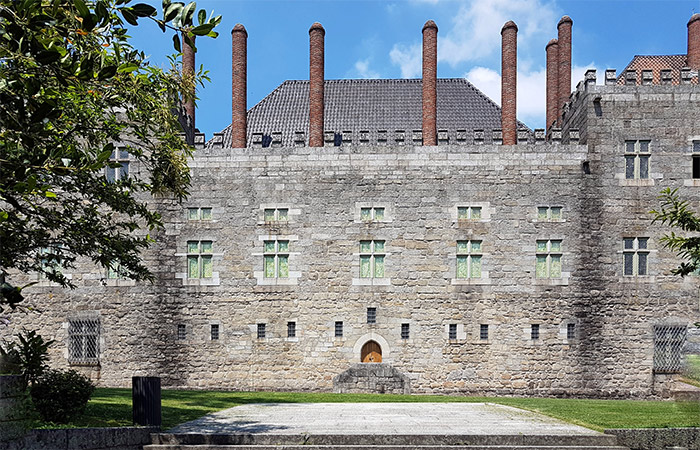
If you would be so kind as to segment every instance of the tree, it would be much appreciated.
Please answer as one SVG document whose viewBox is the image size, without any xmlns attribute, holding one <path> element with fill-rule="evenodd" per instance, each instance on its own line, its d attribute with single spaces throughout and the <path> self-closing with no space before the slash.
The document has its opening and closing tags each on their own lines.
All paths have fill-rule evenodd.
<svg viewBox="0 0 700 450">
<path fill-rule="evenodd" d="M 658 197 L 661 204 L 660 210 L 653 210 L 649 212 L 655 216 L 653 222 L 660 222 L 673 228 L 677 228 L 687 233 L 695 233 L 700 232 L 700 220 L 690 207 L 688 201 L 682 200 L 678 194 L 678 189 L 665 188 Z M 673 274 L 684 276 L 697 271 L 700 267 L 700 237 L 696 236 L 687 237 L 679 236 L 672 231 L 659 239 L 664 247 L 676 252 L 683 260 L 676 269 L 671 270 Z"/>
<path fill-rule="evenodd" d="M 16 305 L 23 299 L 22 286 L 13 286 L 6 277 L 11 270 L 27 273 L 36 272 L 65 287 L 73 287 L 57 267 L 72 268 L 78 258 L 88 258 L 102 267 L 117 269 L 130 279 L 149 280 L 154 278 L 140 258 L 140 252 L 153 242 L 147 231 L 162 227 L 160 214 L 150 209 L 145 199 L 150 195 L 168 195 L 180 200 L 187 196 L 190 177 L 186 162 L 192 150 L 181 138 L 182 95 L 191 98 L 194 86 L 207 78 L 201 68 L 191 79 L 181 77 L 175 56 L 171 56 L 172 68 L 165 70 L 149 65 L 143 52 L 130 45 L 126 24 L 136 26 L 141 18 L 153 21 L 163 32 L 172 31 L 175 51 L 180 52 L 180 36 L 194 49 L 194 36 L 218 36 L 214 29 L 222 19 L 200 10 L 194 25 L 196 5 L 163 0 L 161 17 L 153 6 L 128 0 L 0 0 L 0 308 Z M 122 152 L 144 169 L 139 176 L 119 177 L 126 169 L 114 158 Z"/>
</svg>

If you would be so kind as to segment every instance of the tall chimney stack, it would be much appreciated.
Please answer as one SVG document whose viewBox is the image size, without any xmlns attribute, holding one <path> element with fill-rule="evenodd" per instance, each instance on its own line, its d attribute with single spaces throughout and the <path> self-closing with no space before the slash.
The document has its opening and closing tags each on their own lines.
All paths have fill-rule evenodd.
<svg viewBox="0 0 700 450">
<path fill-rule="evenodd" d="M 422 129 L 423 145 L 432 146 L 437 145 L 437 128 L 436 124 L 437 106 L 437 36 L 438 28 L 433 20 L 428 20 L 425 24 L 422 30 L 423 35 L 422 62 Z"/>
<path fill-rule="evenodd" d="M 184 106 L 186 115 L 189 119 L 189 127 L 193 138 L 195 127 L 195 106 L 194 102 L 195 90 L 194 78 L 195 68 L 195 54 L 194 49 L 187 44 L 185 40 L 186 32 L 183 32 L 182 47 L 183 56 L 182 57 L 182 75 L 183 79 L 191 83 L 189 95 L 189 99 L 185 100 Z M 195 36 L 189 38 L 194 45 Z"/>
<path fill-rule="evenodd" d="M 244 26 L 240 23 L 235 25 L 231 32 L 232 38 L 232 148 L 246 148 L 247 118 L 247 32 Z"/>
<path fill-rule="evenodd" d="M 310 65 L 309 88 L 309 147 L 323 147 L 324 143 L 323 137 L 324 129 L 324 43 L 325 31 L 321 23 L 315 22 L 311 27 L 309 31 L 310 41 Z"/>
<path fill-rule="evenodd" d="M 559 102 L 558 87 L 559 78 L 558 73 L 558 66 L 559 62 L 558 57 L 559 48 L 557 39 L 551 39 L 546 47 L 546 129 L 549 130 L 557 119 L 559 115 L 559 109 L 558 104 Z"/>
<path fill-rule="evenodd" d="M 516 24 L 512 21 L 508 21 L 501 30 L 502 40 L 501 92 L 501 115 L 502 141 L 503 145 L 515 145 L 517 142 L 517 120 L 516 116 L 517 78 L 517 35 L 518 29 Z"/>
<path fill-rule="evenodd" d="M 563 105 L 568 101 L 571 91 L 571 37 L 573 20 L 570 17 L 565 15 L 561 19 L 558 24 L 558 56 L 559 62 L 558 77 L 559 75 L 558 91 L 559 99 L 557 107 L 558 113 L 558 118 L 561 119 L 561 114 L 563 110 Z"/>
<path fill-rule="evenodd" d="M 687 65 L 693 70 L 700 70 L 700 14 L 696 13 L 690 19 L 687 25 L 688 29 L 687 59 Z"/>
</svg>

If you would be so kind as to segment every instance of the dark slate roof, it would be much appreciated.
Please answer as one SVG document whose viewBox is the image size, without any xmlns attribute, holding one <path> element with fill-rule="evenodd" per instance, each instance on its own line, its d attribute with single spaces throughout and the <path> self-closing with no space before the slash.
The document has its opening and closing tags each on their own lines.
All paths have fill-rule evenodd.
<svg viewBox="0 0 700 450">
<path fill-rule="evenodd" d="M 337 133 L 352 132 L 356 140 L 361 131 L 368 131 L 370 140 L 376 142 L 377 131 L 385 130 L 391 133 L 403 129 L 409 142 L 413 130 L 420 130 L 422 126 L 422 79 L 350 79 L 350 80 L 325 80 L 325 130 Z M 308 144 L 308 116 L 309 80 L 290 80 L 283 83 L 248 111 L 247 141 L 249 146 L 253 146 L 253 134 L 262 133 L 267 140 L 281 132 L 281 146 L 294 146 L 295 132 L 303 132 L 304 139 Z M 488 131 L 501 128 L 500 107 L 465 79 L 461 78 L 437 79 L 437 128 L 451 131 L 483 129 Z M 230 126 L 223 130 L 223 147 L 231 147 L 231 131 Z M 523 124 L 519 122 L 519 128 L 528 128 Z M 207 146 L 212 146 L 212 141 L 208 141 Z"/>
<path fill-rule="evenodd" d="M 618 84 L 625 84 L 625 75 L 628 70 L 632 70 L 636 71 L 636 85 L 642 85 L 642 70 L 652 70 L 653 74 L 653 84 L 661 84 L 660 70 L 671 69 L 672 84 L 680 84 L 681 79 L 680 72 L 682 68 L 687 67 L 687 55 L 682 54 L 680 55 L 635 55 L 634 57 L 618 77 Z"/>
</svg>

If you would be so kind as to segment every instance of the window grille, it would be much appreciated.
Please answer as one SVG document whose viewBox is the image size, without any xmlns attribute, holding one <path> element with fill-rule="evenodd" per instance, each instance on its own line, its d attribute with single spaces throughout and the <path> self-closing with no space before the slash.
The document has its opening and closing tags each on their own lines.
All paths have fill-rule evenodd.
<svg viewBox="0 0 700 450">
<path fill-rule="evenodd" d="M 341 321 L 336 321 L 335 324 L 335 332 L 334 336 L 337 337 L 343 337 L 343 322 Z"/>
<path fill-rule="evenodd" d="M 370 324 L 375 324 L 376 322 L 376 308 L 374 307 L 371 307 L 367 308 L 367 323 Z"/>
<path fill-rule="evenodd" d="M 69 321 L 69 326 L 68 330 L 69 338 L 69 361 L 74 364 L 99 364 L 99 347 L 100 325 L 99 319 L 77 319 Z"/>
<path fill-rule="evenodd" d="M 211 340 L 219 340 L 219 325 L 217 324 L 211 324 L 211 331 L 210 329 L 211 335 Z"/>
<path fill-rule="evenodd" d="M 488 324 L 481 324 L 480 327 L 480 339 L 483 340 L 488 340 L 489 334 L 489 328 Z"/>
<path fill-rule="evenodd" d="M 575 339 L 575 324 L 573 323 L 568 323 L 567 326 L 567 339 L 572 340 L 570 339 Z"/>
<path fill-rule="evenodd" d="M 177 336 L 178 340 L 185 340 L 186 338 L 186 326 L 183 324 L 178 324 L 177 329 Z"/>
<path fill-rule="evenodd" d="M 457 325 L 455 324 L 449 324 L 448 331 L 448 337 L 450 340 L 454 340 L 457 339 Z"/>
<path fill-rule="evenodd" d="M 401 339 L 406 340 L 410 338 L 410 324 L 408 323 L 402 323 L 401 326 Z"/>
<path fill-rule="evenodd" d="M 531 327 L 531 338 L 532 340 L 536 340 L 539 339 L 540 335 L 540 328 L 539 324 L 532 324 Z"/>
<path fill-rule="evenodd" d="M 258 339 L 262 339 L 266 337 L 266 324 L 264 323 L 258 323 L 257 326 L 257 337 Z"/>
<path fill-rule="evenodd" d="M 677 373 L 681 371 L 683 367 L 683 359 L 682 350 L 685 344 L 686 338 L 686 327 L 682 326 L 654 326 L 654 354 L 653 365 L 655 373 Z"/>
<path fill-rule="evenodd" d="M 287 323 L 287 336 L 288 338 L 292 338 L 296 337 L 296 322 L 291 321 Z"/>
</svg>

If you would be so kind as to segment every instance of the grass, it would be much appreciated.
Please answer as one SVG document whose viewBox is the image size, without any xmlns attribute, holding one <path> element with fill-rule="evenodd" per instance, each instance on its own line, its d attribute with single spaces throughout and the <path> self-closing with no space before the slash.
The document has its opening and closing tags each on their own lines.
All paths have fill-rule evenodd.
<svg viewBox="0 0 700 450">
<path fill-rule="evenodd" d="M 537 398 L 435 396 L 419 395 L 410 396 L 400 395 L 261 392 L 185 391 L 179 390 L 162 390 L 162 405 L 163 429 L 168 429 L 178 424 L 198 418 L 206 414 L 239 405 L 253 403 L 316 403 L 321 402 L 344 403 L 369 402 L 488 402 L 511 406 L 537 412 L 572 423 L 600 431 L 606 428 L 694 427 L 700 426 L 700 404 L 657 401 L 603 400 Z M 83 416 L 72 423 L 68 427 L 106 427 L 131 425 L 131 389 L 98 388 L 95 392 Z"/>
<path fill-rule="evenodd" d="M 687 383 L 695 386 L 700 387 L 700 355 L 686 355 L 686 366 L 684 372 L 684 376 L 682 380 Z"/>
</svg>

